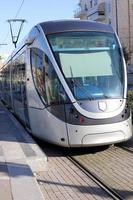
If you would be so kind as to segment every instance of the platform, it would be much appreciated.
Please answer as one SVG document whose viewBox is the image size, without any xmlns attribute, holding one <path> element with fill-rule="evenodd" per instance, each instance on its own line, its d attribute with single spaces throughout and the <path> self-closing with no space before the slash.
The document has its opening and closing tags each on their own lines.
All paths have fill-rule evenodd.
<svg viewBox="0 0 133 200">
<path fill-rule="evenodd" d="M 25 130 L 10 112 L 4 107 L 2 103 L 0 103 L 0 199 L 3 200 L 43 200 L 44 198 L 36 180 L 34 173 L 47 170 L 47 159 L 46 155 L 42 151 L 30 135 Z"/>
</svg>

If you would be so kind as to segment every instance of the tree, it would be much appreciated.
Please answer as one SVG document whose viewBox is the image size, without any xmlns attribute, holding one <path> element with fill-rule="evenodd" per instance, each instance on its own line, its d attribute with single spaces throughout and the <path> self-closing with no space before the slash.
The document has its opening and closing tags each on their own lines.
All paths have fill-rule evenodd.
<svg viewBox="0 0 133 200">
<path fill-rule="evenodd" d="M 123 51 L 126 63 L 128 63 L 130 59 L 130 54 L 125 46 L 124 48 L 123 46 Z"/>
<path fill-rule="evenodd" d="M 127 64 L 132 64 L 133 64 L 133 63 L 131 63 L 131 59 L 133 55 L 133 49 L 129 51 L 127 48 L 128 47 L 123 46 L 123 51 L 125 60 Z"/>
</svg>

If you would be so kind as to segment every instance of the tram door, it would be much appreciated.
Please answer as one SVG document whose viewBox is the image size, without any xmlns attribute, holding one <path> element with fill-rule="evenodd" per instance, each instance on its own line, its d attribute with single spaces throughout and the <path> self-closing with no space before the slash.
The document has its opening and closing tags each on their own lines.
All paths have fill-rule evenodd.
<svg viewBox="0 0 133 200">
<path fill-rule="evenodd" d="M 18 56 L 13 62 L 12 80 L 12 86 L 13 100 L 13 104 L 15 113 L 25 125 L 29 128 L 29 124 L 28 109 L 27 103 L 26 88 L 26 68 L 25 59 L 25 55 L 24 53 Z"/>
<path fill-rule="evenodd" d="M 26 68 L 25 63 L 22 67 L 22 71 L 21 76 L 22 80 L 21 81 L 21 97 L 22 107 L 22 111 L 24 116 L 24 120 L 26 127 L 31 128 L 29 126 L 29 122 L 28 107 L 27 101 L 26 86 Z"/>
</svg>

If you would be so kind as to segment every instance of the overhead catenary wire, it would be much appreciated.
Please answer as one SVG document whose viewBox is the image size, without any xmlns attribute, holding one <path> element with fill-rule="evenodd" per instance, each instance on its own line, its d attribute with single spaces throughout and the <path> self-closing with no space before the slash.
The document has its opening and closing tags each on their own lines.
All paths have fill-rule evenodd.
<svg viewBox="0 0 133 200">
<path fill-rule="evenodd" d="M 25 0 L 22 0 L 22 1 L 18 10 L 16 14 L 14 19 L 16 19 L 19 14 L 21 10 Z"/>
</svg>

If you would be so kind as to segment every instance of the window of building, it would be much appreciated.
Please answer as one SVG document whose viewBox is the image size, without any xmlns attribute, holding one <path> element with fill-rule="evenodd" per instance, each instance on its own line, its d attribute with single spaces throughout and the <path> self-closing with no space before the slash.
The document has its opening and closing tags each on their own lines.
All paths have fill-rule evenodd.
<svg viewBox="0 0 133 200">
<path fill-rule="evenodd" d="M 108 12 L 111 12 L 111 4 L 109 2 L 108 7 Z"/>
<path fill-rule="evenodd" d="M 86 3 L 85 6 L 85 11 L 88 11 L 88 8 Z"/>
<path fill-rule="evenodd" d="M 90 8 L 94 7 L 93 6 L 93 2 L 94 1 L 90 0 Z"/>
<path fill-rule="evenodd" d="M 110 17 L 109 20 L 109 24 L 111 24 L 112 23 Z"/>
<path fill-rule="evenodd" d="M 94 0 L 94 6 L 96 6 L 98 2 L 96 1 L 98 0 Z"/>
</svg>

